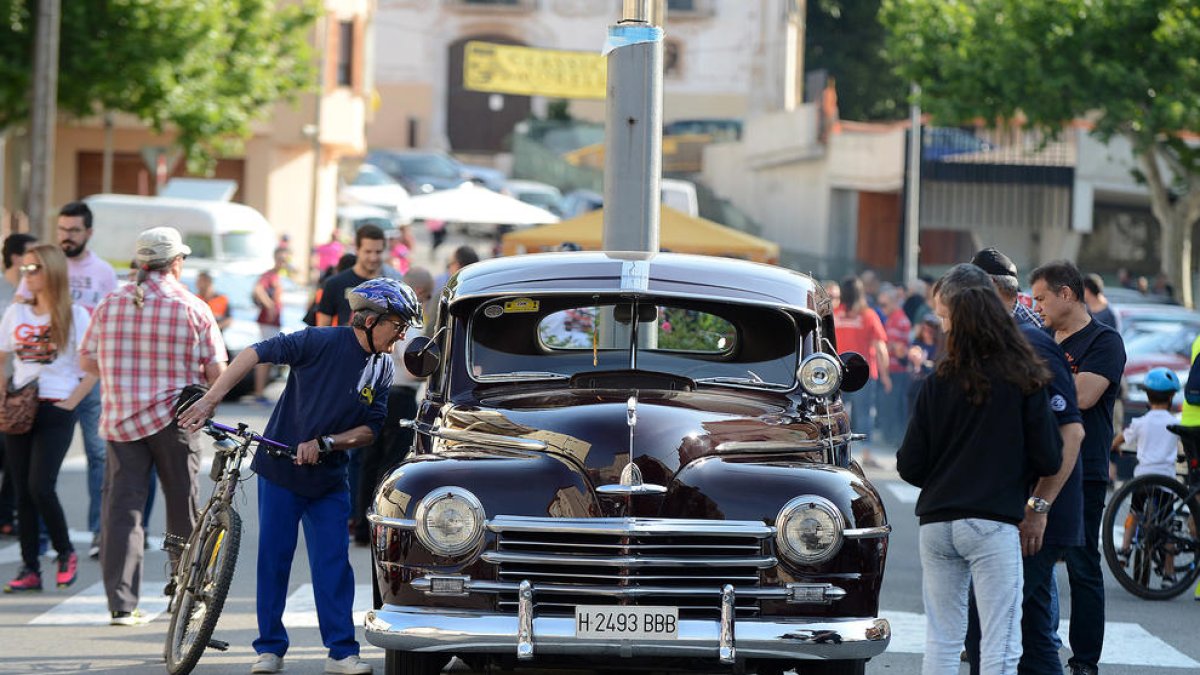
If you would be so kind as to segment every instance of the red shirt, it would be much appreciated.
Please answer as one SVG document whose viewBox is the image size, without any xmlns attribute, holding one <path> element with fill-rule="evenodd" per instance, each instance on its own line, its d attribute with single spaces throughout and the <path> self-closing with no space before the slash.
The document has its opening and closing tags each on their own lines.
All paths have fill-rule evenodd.
<svg viewBox="0 0 1200 675">
<path fill-rule="evenodd" d="M 80 349 L 80 353 L 96 360 L 99 368 L 103 402 L 100 430 L 101 436 L 112 441 L 129 442 L 147 437 L 166 428 L 173 418 L 172 409 L 182 389 L 187 385 L 206 382 L 203 370 L 208 363 L 228 361 L 226 350 L 210 307 L 169 274 L 152 271 L 143 283 L 144 307 L 139 310 L 134 303 L 134 284 L 128 284 L 107 295 L 96 308 Z"/>
<path fill-rule="evenodd" d="M 848 316 L 844 306 L 839 306 L 835 311 L 835 334 L 839 352 L 852 351 L 862 354 L 868 361 L 871 379 L 879 379 L 878 366 L 875 342 L 887 342 L 887 335 L 877 313 L 869 307 L 865 307 L 853 317 Z"/>
<path fill-rule="evenodd" d="M 911 323 L 902 309 L 898 309 L 888 316 L 885 328 L 889 353 L 889 373 L 900 373 L 905 372 L 907 366 L 903 360 L 906 356 L 910 341 Z"/>
<path fill-rule="evenodd" d="M 261 275 L 256 285 L 265 289 L 268 296 L 272 301 L 274 308 L 273 317 L 269 316 L 266 309 L 260 305 L 255 295 L 255 303 L 261 308 L 256 322 L 264 325 L 281 326 L 281 315 L 283 307 L 283 294 L 281 278 L 277 270 L 271 269 Z"/>
</svg>

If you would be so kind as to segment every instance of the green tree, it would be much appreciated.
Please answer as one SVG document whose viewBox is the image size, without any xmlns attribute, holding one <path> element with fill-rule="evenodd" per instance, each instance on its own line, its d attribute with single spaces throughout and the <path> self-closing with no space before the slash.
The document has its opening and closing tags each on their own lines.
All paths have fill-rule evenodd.
<svg viewBox="0 0 1200 675">
<path fill-rule="evenodd" d="M 879 20 L 880 0 L 808 0 L 806 10 L 805 51 L 805 70 L 825 69 L 836 78 L 839 114 L 844 120 L 892 120 L 906 117 L 908 84 L 896 74 L 884 50 L 885 31 Z"/>
<path fill-rule="evenodd" d="M 1168 275 L 1179 283 L 1185 304 L 1192 306 L 1192 228 L 1200 218 L 1200 151 L 1192 135 L 1200 130 L 1200 4 L 1192 0 L 883 0 L 881 18 L 889 33 L 888 46 L 903 78 L 921 84 L 921 105 L 938 120 L 952 124 L 979 118 L 994 120 L 1024 120 L 1032 126 L 1055 135 L 1074 119 L 1086 118 L 1101 141 L 1123 136 L 1131 143 L 1140 167 L 1137 176 L 1148 186 L 1152 210 L 1162 229 L 1161 259 Z"/>
<path fill-rule="evenodd" d="M 313 1 L 277 7 L 277 0 L 71 0 L 62 4 L 59 92 L 59 111 L 79 118 L 108 111 L 134 114 L 157 132 L 173 131 L 192 168 L 209 167 L 217 154 L 235 151 L 250 134 L 250 123 L 275 101 L 287 99 L 313 81 L 313 66 L 307 34 L 319 10 Z M 29 120 L 29 94 L 37 0 L 0 0 L 0 129 Z"/>
</svg>

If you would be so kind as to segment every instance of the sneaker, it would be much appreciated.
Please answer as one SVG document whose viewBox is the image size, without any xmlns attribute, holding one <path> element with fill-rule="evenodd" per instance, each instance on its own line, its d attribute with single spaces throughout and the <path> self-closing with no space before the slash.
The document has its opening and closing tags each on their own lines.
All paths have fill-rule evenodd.
<svg viewBox="0 0 1200 675">
<path fill-rule="evenodd" d="M 1177 577 L 1173 574 L 1168 574 L 1164 573 L 1161 577 L 1161 588 L 1165 590 L 1174 587 L 1177 583 Z"/>
<path fill-rule="evenodd" d="M 273 407 L 274 404 L 271 400 L 264 396 L 257 396 L 254 398 L 254 402 L 259 405 L 266 407 Z"/>
<path fill-rule="evenodd" d="M 166 584 L 163 591 L 164 596 L 172 597 L 176 594 L 177 586 L 176 581 L 173 576 Z"/>
<path fill-rule="evenodd" d="M 331 658 L 327 658 L 324 673 L 370 675 L 373 671 L 372 665 L 362 660 L 359 655 L 353 654 L 339 660 Z"/>
<path fill-rule="evenodd" d="M 1071 663 L 1069 662 L 1067 666 L 1067 672 L 1071 675 L 1098 675 L 1098 667 L 1096 666 L 1078 663 Z"/>
<path fill-rule="evenodd" d="M 135 626 L 147 623 L 146 617 L 138 608 L 131 611 L 115 611 L 111 612 L 110 625 L 117 626 Z"/>
<path fill-rule="evenodd" d="M 250 672 L 263 674 L 268 673 L 280 673 L 283 669 L 283 657 L 272 653 L 261 653 L 253 665 Z"/>
<path fill-rule="evenodd" d="M 93 535 L 88 551 L 88 557 L 91 559 L 98 559 L 100 552 L 100 535 L 98 532 Z"/>
<path fill-rule="evenodd" d="M 1129 562 L 1129 558 L 1131 551 L 1129 548 L 1123 548 L 1117 550 L 1116 554 L 1117 560 L 1120 566 L 1124 567 L 1128 566 Z"/>
<path fill-rule="evenodd" d="M 77 575 L 78 556 L 74 550 L 64 556 L 60 555 L 57 561 L 58 568 L 56 576 L 56 580 L 58 588 L 63 588 L 68 587 L 75 582 Z"/>
<path fill-rule="evenodd" d="M 23 567 L 15 578 L 4 587 L 4 593 L 12 593 L 34 591 L 42 591 L 42 584 L 40 573 L 27 567 Z"/>
</svg>

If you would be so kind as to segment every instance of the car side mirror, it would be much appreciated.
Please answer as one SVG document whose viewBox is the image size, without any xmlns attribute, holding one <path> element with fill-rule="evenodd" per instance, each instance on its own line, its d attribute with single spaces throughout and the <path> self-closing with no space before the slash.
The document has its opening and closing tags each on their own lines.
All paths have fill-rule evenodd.
<svg viewBox="0 0 1200 675">
<path fill-rule="evenodd" d="M 420 377 L 427 377 L 434 373 L 439 367 L 441 358 L 440 348 L 429 337 L 421 336 L 413 339 L 406 348 L 403 359 L 406 367 L 413 376 Z"/>
<path fill-rule="evenodd" d="M 841 387 L 841 392 L 854 392 L 863 388 L 868 382 L 870 375 L 868 362 L 862 355 L 856 352 L 849 351 L 838 354 L 845 370 Z"/>
</svg>

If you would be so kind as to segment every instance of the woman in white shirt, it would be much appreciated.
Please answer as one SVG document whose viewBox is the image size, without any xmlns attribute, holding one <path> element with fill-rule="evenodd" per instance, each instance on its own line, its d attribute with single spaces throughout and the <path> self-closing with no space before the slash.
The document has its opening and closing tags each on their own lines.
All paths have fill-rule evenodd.
<svg viewBox="0 0 1200 675">
<path fill-rule="evenodd" d="M 80 366 L 77 348 L 90 320 L 87 311 L 72 303 L 66 258 L 60 247 L 46 243 L 26 250 L 20 269 L 33 302 L 10 304 L 0 322 L 0 382 L 8 382 L 8 355 L 13 354 L 13 387 L 18 388 L 37 380 L 39 402 L 32 428 L 25 434 L 5 434 L 7 468 L 13 472 L 18 504 L 18 529 L 23 566 L 16 578 L 4 587 L 5 592 L 40 591 L 43 585 L 38 557 L 39 521 L 44 523 L 58 556 L 56 582 L 59 587 L 70 586 L 76 579 L 77 556 L 71 543 L 65 515 L 56 491 L 57 476 L 69 447 L 76 422 L 75 408 L 96 383 L 96 377 L 85 373 Z"/>
</svg>

